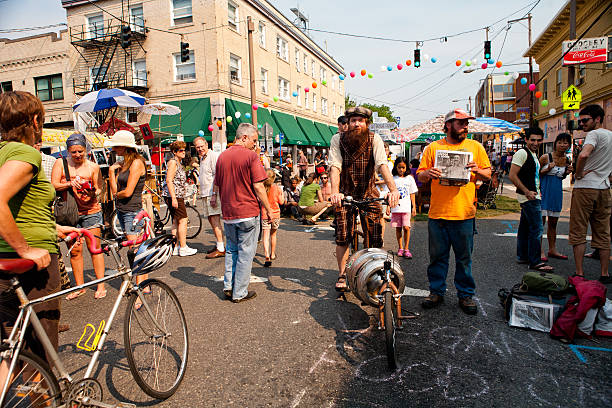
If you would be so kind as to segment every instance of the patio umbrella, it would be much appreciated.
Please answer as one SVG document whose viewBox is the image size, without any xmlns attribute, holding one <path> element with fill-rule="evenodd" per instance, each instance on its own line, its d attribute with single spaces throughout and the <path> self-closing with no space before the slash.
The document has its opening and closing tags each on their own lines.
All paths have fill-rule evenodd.
<svg viewBox="0 0 612 408">
<path fill-rule="evenodd" d="M 123 107 L 139 107 L 145 104 L 145 98 L 133 92 L 128 91 L 116 88 L 111 89 L 104 89 L 88 93 L 80 99 L 77 102 L 73 107 L 73 112 L 94 112 L 106 109 L 120 106 Z"/>
<path fill-rule="evenodd" d="M 139 109 L 141 112 L 153 115 L 158 115 L 158 131 L 162 130 L 161 129 L 161 115 L 167 116 L 176 115 L 182 112 L 179 107 L 173 105 L 162 103 L 154 103 L 141 106 Z"/>
<path fill-rule="evenodd" d="M 478 117 L 474 120 L 492 126 L 496 128 L 502 129 L 505 131 L 521 131 L 522 128 L 512 123 L 508 122 L 504 120 L 493 117 Z"/>
</svg>

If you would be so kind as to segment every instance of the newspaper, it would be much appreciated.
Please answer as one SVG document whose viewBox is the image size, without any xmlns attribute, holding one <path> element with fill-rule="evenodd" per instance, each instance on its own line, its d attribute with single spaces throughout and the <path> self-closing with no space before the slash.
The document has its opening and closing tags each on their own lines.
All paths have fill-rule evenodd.
<svg viewBox="0 0 612 408">
<path fill-rule="evenodd" d="M 470 152 L 445 150 L 437 150 L 436 154 L 434 167 L 439 169 L 442 173 L 439 179 L 441 185 L 460 186 L 467 184 L 470 180 L 470 170 L 466 167 L 469 162 L 472 161 L 472 153 Z"/>
</svg>

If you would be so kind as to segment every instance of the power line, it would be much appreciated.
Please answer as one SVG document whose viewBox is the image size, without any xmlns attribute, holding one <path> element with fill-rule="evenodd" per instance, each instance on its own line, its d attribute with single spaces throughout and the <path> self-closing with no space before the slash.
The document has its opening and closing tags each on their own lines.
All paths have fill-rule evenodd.
<svg viewBox="0 0 612 408">
<path fill-rule="evenodd" d="M 67 26 L 67 24 L 65 23 L 56 23 L 58 24 L 53 24 L 49 25 L 32 27 L 19 28 L 5 29 L 0 29 L 0 33 L 4 33 L 23 32 L 41 30 L 45 29 L 54 28 L 62 26 Z"/>
</svg>

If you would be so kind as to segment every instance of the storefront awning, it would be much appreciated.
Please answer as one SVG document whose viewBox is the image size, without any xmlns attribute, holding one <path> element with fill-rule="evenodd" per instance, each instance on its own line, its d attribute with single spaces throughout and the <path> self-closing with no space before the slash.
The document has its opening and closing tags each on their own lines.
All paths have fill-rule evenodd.
<svg viewBox="0 0 612 408">
<path fill-rule="evenodd" d="M 298 123 L 303 132 L 309 140 L 311 145 L 316 146 L 327 146 L 326 140 L 322 136 L 317 128 L 313 122 L 313 121 L 300 117 L 296 117 Z"/>
<path fill-rule="evenodd" d="M 272 117 L 275 119 L 279 126 L 280 130 L 284 135 L 283 144 L 294 145 L 310 145 L 310 143 L 300 128 L 294 116 L 283 113 L 276 111 L 272 111 Z"/>
<path fill-rule="evenodd" d="M 149 124 L 152 130 L 161 130 L 159 131 L 175 134 L 183 134 L 185 142 L 191 142 L 194 138 L 198 136 L 200 129 L 204 132 L 206 140 L 211 141 L 212 137 L 211 133 L 208 129 L 211 119 L 211 111 L 210 98 L 198 98 L 175 101 L 163 101 L 165 103 L 179 107 L 182 111 L 177 115 L 152 115 Z"/>
<path fill-rule="evenodd" d="M 337 132 L 338 134 L 338 127 L 334 126 L 329 126 L 330 129 L 332 133 L 332 136 L 336 134 Z"/>
<path fill-rule="evenodd" d="M 242 123 L 252 123 L 252 119 L 247 119 L 244 114 L 252 112 L 250 104 L 245 103 L 226 98 L 225 101 L 225 107 L 226 115 L 232 117 L 232 123 L 226 123 L 226 128 L 227 130 L 226 134 L 228 142 L 234 141 L 237 128 Z M 261 130 L 262 126 L 267 123 L 272 127 L 274 136 L 279 133 L 279 127 L 275 120 L 268 109 L 261 107 L 257 111 L 257 119 L 258 129 Z M 240 112 L 240 117 L 236 119 L 236 112 Z"/>
<path fill-rule="evenodd" d="M 317 128 L 323 137 L 326 143 L 326 147 L 330 145 L 331 139 L 334 133 L 332 133 L 328 125 L 318 122 L 315 121 L 314 123 Z"/>
</svg>

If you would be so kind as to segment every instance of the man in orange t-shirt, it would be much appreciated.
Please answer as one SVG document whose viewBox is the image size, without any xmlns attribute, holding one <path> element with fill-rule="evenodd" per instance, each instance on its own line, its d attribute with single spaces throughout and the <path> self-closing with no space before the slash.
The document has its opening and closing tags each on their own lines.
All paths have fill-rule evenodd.
<svg viewBox="0 0 612 408">
<path fill-rule="evenodd" d="M 422 301 L 422 306 L 427 309 L 435 307 L 442 303 L 446 288 L 446 280 L 449 266 L 450 248 L 455 254 L 456 268 L 455 281 L 461 309 L 468 314 L 477 314 L 477 307 L 472 298 L 475 292 L 475 283 L 471 273 L 473 242 L 475 227 L 476 201 L 476 180 L 489 180 L 491 176 L 490 162 L 484 148 L 479 142 L 467 139 L 469 119 L 475 119 L 460 109 L 456 109 L 445 115 L 444 130 L 446 137 L 429 145 L 424 151 L 417 173 L 418 180 L 424 183 L 431 180 L 431 194 L 428 225 L 430 262 L 427 270 L 430 289 L 430 294 Z M 464 185 L 446 185 L 440 182 L 442 171 L 434 166 L 436 162 L 436 155 L 439 150 L 468 152 L 472 154 L 472 159 L 465 165 L 470 171 L 470 181 Z"/>
</svg>

